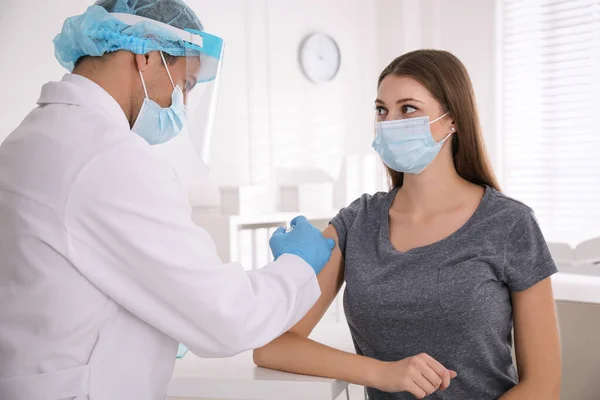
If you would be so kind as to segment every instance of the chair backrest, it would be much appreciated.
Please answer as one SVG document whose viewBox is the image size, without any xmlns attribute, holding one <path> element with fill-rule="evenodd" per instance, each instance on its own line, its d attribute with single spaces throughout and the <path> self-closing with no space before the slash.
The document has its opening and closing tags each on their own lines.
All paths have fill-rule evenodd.
<svg viewBox="0 0 600 400">
<path fill-rule="evenodd" d="M 557 265 L 569 265 L 573 263 L 574 259 L 574 252 L 570 245 L 564 243 L 552 242 L 548 242 L 548 247 L 552 256 L 552 257 Z"/>
<path fill-rule="evenodd" d="M 600 264 L 600 237 L 585 241 L 578 245 L 575 251 L 575 258 L 587 264 Z"/>
<path fill-rule="evenodd" d="M 569 244 L 556 242 L 548 242 L 548 247 L 553 258 L 557 265 L 562 266 L 578 264 L 585 264 L 589 265 L 600 264 L 600 237 L 584 241 L 574 248 L 572 248 Z"/>
</svg>

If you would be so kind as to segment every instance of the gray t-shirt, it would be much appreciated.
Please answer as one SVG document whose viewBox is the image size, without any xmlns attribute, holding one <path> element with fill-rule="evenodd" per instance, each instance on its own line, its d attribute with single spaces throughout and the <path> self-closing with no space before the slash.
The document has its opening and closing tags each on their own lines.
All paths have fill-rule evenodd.
<svg viewBox="0 0 600 400">
<path fill-rule="evenodd" d="M 396 361 L 425 352 L 449 368 L 459 373 L 446 391 L 433 393 L 428 399 L 476 400 L 497 399 L 517 383 L 517 374 L 511 357 L 512 335 L 512 310 L 510 293 L 524 290 L 555 273 L 557 269 L 531 209 L 487 186 L 479 207 L 465 225 L 448 237 L 438 242 L 404 252 L 397 251 L 390 242 L 388 213 L 398 188 L 389 192 L 363 196 L 344 209 L 331 221 L 339 237 L 339 245 L 345 258 L 345 279 L 344 308 L 357 353 L 384 361 Z M 413 399 L 409 393 L 391 394 L 368 388 L 370 400 Z"/>
</svg>

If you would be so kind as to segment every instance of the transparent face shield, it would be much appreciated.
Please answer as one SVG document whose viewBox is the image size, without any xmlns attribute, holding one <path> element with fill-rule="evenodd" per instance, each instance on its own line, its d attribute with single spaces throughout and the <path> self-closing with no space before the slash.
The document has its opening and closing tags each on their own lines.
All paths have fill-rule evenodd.
<svg viewBox="0 0 600 400">
<path fill-rule="evenodd" d="M 167 54 L 178 57 L 174 64 L 168 66 L 175 86 L 179 86 L 183 92 L 187 111 L 187 121 L 180 135 L 187 136 L 204 165 L 208 168 L 210 159 L 210 151 L 214 130 L 214 125 L 223 57 L 223 39 L 205 32 L 190 30 L 183 30 L 143 17 L 127 14 L 112 13 L 111 15 L 130 25 L 139 24 L 151 24 L 148 31 L 161 36 L 161 51 Z"/>
<path fill-rule="evenodd" d="M 215 57 L 203 53 L 199 55 L 191 55 L 186 57 L 186 82 L 187 86 L 184 92 L 188 111 L 188 123 L 187 130 L 191 143 L 205 165 L 209 167 L 211 145 L 214 132 L 214 126 L 221 74 L 222 62 L 222 44 L 219 55 Z"/>
</svg>

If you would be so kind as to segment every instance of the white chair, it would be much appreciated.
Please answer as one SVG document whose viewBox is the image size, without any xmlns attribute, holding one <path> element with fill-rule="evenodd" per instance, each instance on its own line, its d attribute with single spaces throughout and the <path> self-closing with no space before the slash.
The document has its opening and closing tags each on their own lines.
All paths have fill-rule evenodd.
<svg viewBox="0 0 600 400">
<path fill-rule="evenodd" d="M 591 265 L 600 265 L 600 236 L 583 242 L 573 248 L 568 244 L 565 243 L 549 242 L 548 246 L 551 254 L 558 266 Z"/>
<path fill-rule="evenodd" d="M 582 262 L 589 264 L 600 265 L 600 237 L 597 238 L 594 238 L 581 243 L 576 247 L 575 254 L 577 259 Z"/>
<path fill-rule="evenodd" d="M 552 242 L 548 242 L 548 247 L 552 256 L 552 257 L 557 265 L 569 265 L 573 263 L 574 259 L 574 250 L 569 244 L 565 243 Z"/>
</svg>

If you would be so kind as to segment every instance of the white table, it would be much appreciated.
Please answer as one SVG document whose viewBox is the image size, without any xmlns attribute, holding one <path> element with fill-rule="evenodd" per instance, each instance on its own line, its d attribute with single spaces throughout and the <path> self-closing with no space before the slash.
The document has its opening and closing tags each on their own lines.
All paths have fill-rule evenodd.
<svg viewBox="0 0 600 400">
<path fill-rule="evenodd" d="M 600 304 L 600 265 L 563 266 L 559 265 L 559 272 L 552 276 L 553 289 L 555 300 L 571 301 L 578 302 Z"/>
<path fill-rule="evenodd" d="M 252 360 L 252 351 L 231 358 L 223 359 L 200 359 L 189 352 L 183 359 L 177 360 L 168 392 L 169 399 L 218 399 L 241 400 L 336 400 L 349 385 L 345 382 L 333 379 L 305 376 L 270 370 L 256 367 Z M 315 340 L 346 351 L 354 352 L 351 338 L 346 322 L 337 323 L 330 322 L 319 324 L 311 336 Z"/>
</svg>

